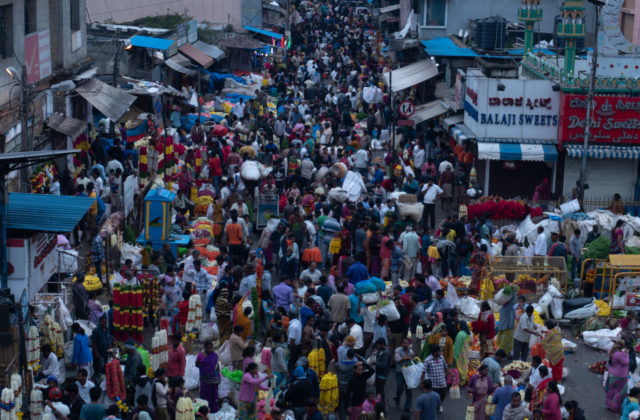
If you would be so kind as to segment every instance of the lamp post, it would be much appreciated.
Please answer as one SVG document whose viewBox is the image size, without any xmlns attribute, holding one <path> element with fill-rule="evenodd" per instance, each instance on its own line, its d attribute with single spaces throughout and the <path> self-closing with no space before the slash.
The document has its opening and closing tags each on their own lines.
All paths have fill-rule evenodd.
<svg viewBox="0 0 640 420">
<path fill-rule="evenodd" d="M 599 22 L 600 8 L 606 4 L 606 0 L 589 0 L 595 7 L 596 14 L 595 31 L 595 40 L 593 53 L 590 72 L 589 88 L 588 92 L 586 116 L 585 121 L 585 128 L 583 146 L 583 151 L 580 174 L 580 185 L 578 186 L 579 196 L 579 200 L 584 200 L 585 185 L 586 181 L 587 159 L 588 147 L 591 135 L 592 105 L 594 98 L 595 81 L 598 55 L 598 40 Z"/>
</svg>

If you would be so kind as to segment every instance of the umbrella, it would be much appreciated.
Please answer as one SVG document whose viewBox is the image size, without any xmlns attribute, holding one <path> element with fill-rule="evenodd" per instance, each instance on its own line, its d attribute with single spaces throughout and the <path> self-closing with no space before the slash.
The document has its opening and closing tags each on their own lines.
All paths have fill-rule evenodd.
<svg viewBox="0 0 640 420">
<path fill-rule="evenodd" d="M 213 135 L 218 136 L 223 136 L 227 134 L 228 133 L 228 129 L 224 126 L 219 124 L 213 128 Z"/>
</svg>

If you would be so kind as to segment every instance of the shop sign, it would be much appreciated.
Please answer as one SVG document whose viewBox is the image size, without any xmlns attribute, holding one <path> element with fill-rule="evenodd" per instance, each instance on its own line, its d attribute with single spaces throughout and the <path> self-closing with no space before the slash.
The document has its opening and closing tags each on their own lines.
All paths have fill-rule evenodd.
<svg viewBox="0 0 640 420">
<path fill-rule="evenodd" d="M 34 235 L 30 239 L 30 257 L 29 268 L 30 272 L 29 281 L 29 299 L 33 298 L 35 295 L 56 271 L 56 259 L 57 235 L 50 233 L 39 233 Z"/>
<path fill-rule="evenodd" d="M 464 106 L 465 113 L 464 122 L 477 138 L 484 138 L 535 139 L 548 140 L 557 138 L 558 118 L 560 103 L 559 92 L 553 91 L 551 82 L 544 80 L 489 79 L 477 71 L 468 73 L 465 87 Z"/>
<path fill-rule="evenodd" d="M 591 143 L 610 144 L 640 144 L 640 97 L 595 96 L 592 103 L 591 138 Z M 586 95 L 580 95 L 562 94 L 561 101 L 559 138 L 560 142 L 574 143 L 578 142 L 582 143 L 584 139 L 584 132 L 586 125 L 586 116 L 588 101 Z"/>
<path fill-rule="evenodd" d="M 50 75 L 52 71 L 50 44 L 50 34 L 48 29 L 43 31 L 34 33 L 28 35 L 24 37 L 25 47 L 25 60 L 27 76 L 27 82 L 31 83 L 35 83 Z"/>
</svg>

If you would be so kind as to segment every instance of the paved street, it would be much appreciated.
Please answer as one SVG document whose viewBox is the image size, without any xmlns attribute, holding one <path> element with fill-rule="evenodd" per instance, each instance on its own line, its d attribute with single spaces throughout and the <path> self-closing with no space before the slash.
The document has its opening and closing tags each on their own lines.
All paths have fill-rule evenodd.
<svg viewBox="0 0 640 420">
<path fill-rule="evenodd" d="M 584 345 L 581 341 L 571 336 L 569 329 L 563 329 L 563 337 L 579 344 L 578 348 L 574 354 L 566 355 L 564 366 L 569 368 L 570 372 L 568 377 L 562 383 L 566 390 L 562 401 L 574 400 L 578 401 L 580 406 L 585 412 L 587 419 L 608 420 L 617 420 L 621 417 L 613 413 L 604 406 L 605 395 L 602 386 L 603 376 L 595 374 L 588 369 L 589 365 L 596 361 L 605 360 L 607 356 L 605 352 L 601 352 Z M 465 392 L 461 392 L 463 399 L 459 400 L 446 399 L 444 406 L 444 412 L 438 419 L 455 420 L 464 420 L 468 402 Z M 386 413 L 390 419 L 395 420 L 400 418 L 402 411 L 402 407 L 396 407 L 393 401 L 388 397 L 388 409 Z M 393 376 L 387 385 L 387 395 L 393 396 L 395 392 L 395 380 Z M 414 404 L 419 393 L 414 391 Z"/>
</svg>

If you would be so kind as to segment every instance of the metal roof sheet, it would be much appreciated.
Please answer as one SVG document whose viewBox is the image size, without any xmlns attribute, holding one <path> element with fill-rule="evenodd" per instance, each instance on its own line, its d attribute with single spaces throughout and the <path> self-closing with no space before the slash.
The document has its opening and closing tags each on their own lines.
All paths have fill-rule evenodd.
<svg viewBox="0 0 640 420">
<path fill-rule="evenodd" d="M 79 135 L 84 131 L 86 127 L 86 123 L 84 121 L 69 117 L 65 117 L 62 113 L 58 112 L 54 112 L 49 118 L 47 123 L 50 128 L 58 132 L 66 135 L 75 139 Z"/>
<path fill-rule="evenodd" d="M 76 88 L 75 91 L 107 117 L 113 121 L 118 121 L 136 99 L 136 97 L 102 82 L 96 79 L 91 79 L 86 83 Z"/>
<path fill-rule="evenodd" d="M 200 50 L 192 44 L 185 44 L 180 47 L 179 51 L 196 62 L 197 63 L 204 68 L 207 68 L 212 65 L 215 61 L 211 57 Z"/>
<path fill-rule="evenodd" d="M 211 57 L 215 60 L 219 60 L 223 58 L 225 54 L 221 49 L 214 45 L 211 45 L 199 40 L 195 42 L 194 41 L 193 45 L 200 50 Z"/>
<path fill-rule="evenodd" d="M 249 31 L 264 35 L 280 40 L 283 38 L 283 35 L 278 33 L 273 32 L 268 30 L 257 28 L 251 26 L 245 25 L 244 28 L 245 29 Z"/>
<path fill-rule="evenodd" d="M 415 85 L 438 75 L 438 70 L 434 63 L 430 60 L 422 60 L 400 68 L 393 70 L 390 72 L 383 73 L 384 80 L 386 85 L 390 85 L 390 81 L 394 84 L 390 87 L 392 92 L 398 92 L 404 89 Z M 389 79 L 392 74 L 392 80 Z"/>
<path fill-rule="evenodd" d="M 96 200 L 95 198 L 73 196 L 20 193 L 10 193 L 7 214 L 8 229 L 54 232 L 71 232 Z"/>
</svg>

